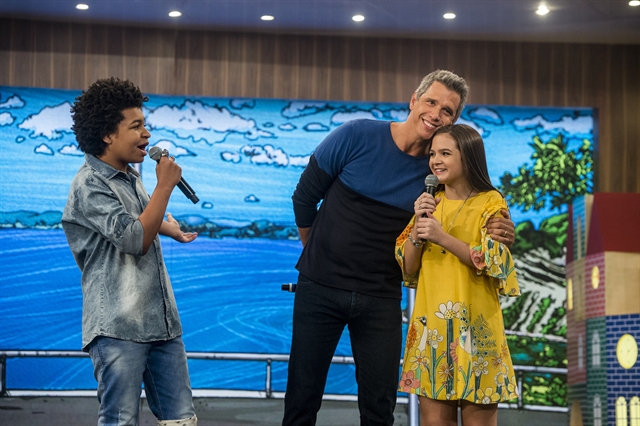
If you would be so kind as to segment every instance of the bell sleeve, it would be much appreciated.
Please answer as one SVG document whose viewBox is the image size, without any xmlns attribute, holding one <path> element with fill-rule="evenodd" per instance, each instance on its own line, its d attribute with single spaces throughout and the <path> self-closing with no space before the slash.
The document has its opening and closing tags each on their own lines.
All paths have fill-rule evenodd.
<svg viewBox="0 0 640 426">
<path fill-rule="evenodd" d="M 395 257 L 402 271 L 403 281 L 403 286 L 410 288 L 417 288 L 420 269 L 413 274 L 408 274 L 405 272 L 404 263 L 405 243 L 414 226 L 415 222 L 415 214 L 401 234 L 397 237 L 396 241 L 395 252 Z"/>
<path fill-rule="evenodd" d="M 500 200 L 493 198 L 487 205 L 480 219 L 480 241 L 470 243 L 470 249 L 471 259 L 476 269 L 476 275 L 487 275 L 499 294 L 503 296 L 515 297 L 520 296 L 520 291 L 516 276 L 516 272 L 514 262 L 511 254 L 508 248 L 504 244 L 494 241 L 486 230 L 486 225 L 489 219 L 499 214 L 501 209 L 507 209 L 506 204 L 500 195 Z"/>
</svg>

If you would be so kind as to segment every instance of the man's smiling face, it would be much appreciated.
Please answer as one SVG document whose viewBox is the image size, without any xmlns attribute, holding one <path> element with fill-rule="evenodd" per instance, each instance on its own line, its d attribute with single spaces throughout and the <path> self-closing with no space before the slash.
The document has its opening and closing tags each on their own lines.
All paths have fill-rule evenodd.
<svg viewBox="0 0 640 426">
<path fill-rule="evenodd" d="M 461 100 L 459 94 L 449 89 L 443 84 L 435 81 L 422 95 L 419 99 L 413 94 L 410 104 L 411 115 L 415 123 L 415 129 L 422 139 L 427 140 L 431 139 L 438 128 L 453 123 Z"/>
</svg>

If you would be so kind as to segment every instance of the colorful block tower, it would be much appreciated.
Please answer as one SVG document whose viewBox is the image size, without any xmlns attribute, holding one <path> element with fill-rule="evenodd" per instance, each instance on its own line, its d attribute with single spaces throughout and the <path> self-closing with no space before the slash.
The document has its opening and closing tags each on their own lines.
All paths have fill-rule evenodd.
<svg viewBox="0 0 640 426">
<path fill-rule="evenodd" d="M 576 199 L 569 211 L 566 268 L 567 290 L 567 315 L 568 397 L 571 426 L 640 426 L 640 361 L 638 357 L 638 345 L 640 341 L 640 194 L 616 193 L 597 193 Z"/>
</svg>

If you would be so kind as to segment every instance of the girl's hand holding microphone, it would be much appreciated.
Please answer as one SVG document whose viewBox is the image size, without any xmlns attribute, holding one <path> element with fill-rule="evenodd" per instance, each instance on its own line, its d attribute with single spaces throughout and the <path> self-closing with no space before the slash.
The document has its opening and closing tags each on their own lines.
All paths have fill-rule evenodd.
<svg viewBox="0 0 640 426">
<path fill-rule="evenodd" d="M 440 200 L 435 198 L 430 194 L 425 192 L 418 197 L 414 204 L 414 210 L 416 217 L 414 228 L 410 234 L 414 241 L 422 243 L 428 240 L 434 242 L 438 235 L 438 230 L 442 231 L 442 227 L 432 214 Z"/>
</svg>

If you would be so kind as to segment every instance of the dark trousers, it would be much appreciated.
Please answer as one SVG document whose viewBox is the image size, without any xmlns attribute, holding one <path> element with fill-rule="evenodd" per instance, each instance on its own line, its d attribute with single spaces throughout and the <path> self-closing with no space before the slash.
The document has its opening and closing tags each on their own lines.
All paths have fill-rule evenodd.
<svg viewBox="0 0 640 426">
<path fill-rule="evenodd" d="M 315 425 L 323 394 L 331 361 L 345 326 L 348 326 L 356 369 L 356 379 L 358 386 L 358 403 L 362 426 L 393 425 L 397 391 L 402 337 L 400 300 L 370 296 L 320 285 L 300 277 L 295 295 L 293 319 L 293 332 L 285 400 L 285 411 L 282 426 L 300 426 Z"/>
</svg>

